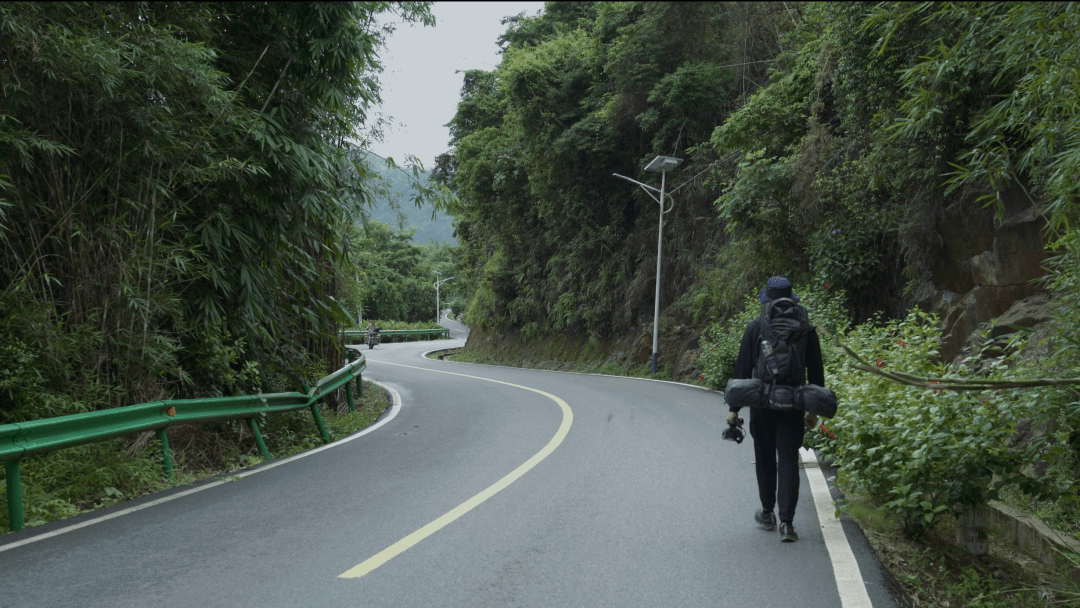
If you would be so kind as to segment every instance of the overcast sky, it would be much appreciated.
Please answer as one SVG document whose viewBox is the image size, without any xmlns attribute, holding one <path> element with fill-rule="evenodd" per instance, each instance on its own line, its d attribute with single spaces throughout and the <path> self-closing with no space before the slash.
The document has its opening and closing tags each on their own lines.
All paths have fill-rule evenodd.
<svg viewBox="0 0 1080 608">
<path fill-rule="evenodd" d="M 543 8 L 544 2 L 436 2 L 432 8 L 438 24 L 434 27 L 399 25 L 381 54 L 385 68 L 381 79 L 383 104 L 379 111 L 394 118 L 393 127 L 385 133 L 384 142 L 371 144 L 372 150 L 383 157 L 392 156 L 397 163 L 404 163 L 406 153 L 416 155 L 428 170 L 432 167 L 435 156 L 448 150 L 449 132 L 444 126 L 454 117 L 462 83 L 462 75 L 454 72 L 472 69 L 493 70 L 500 61 L 496 40 L 506 29 L 500 22 L 502 17 L 524 12 L 531 17 Z"/>
</svg>

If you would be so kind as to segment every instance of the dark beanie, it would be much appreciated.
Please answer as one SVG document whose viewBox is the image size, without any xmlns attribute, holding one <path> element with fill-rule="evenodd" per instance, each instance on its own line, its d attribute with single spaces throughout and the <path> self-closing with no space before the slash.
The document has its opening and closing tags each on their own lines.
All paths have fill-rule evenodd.
<svg viewBox="0 0 1080 608">
<path fill-rule="evenodd" d="M 781 298 L 788 298 L 798 302 L 799 298 L 792 290 L 792 284 L 788 278 L 783 276 L 775 276 L 770 278 L 767 282 L 766 288 L 759 293 L 759 301 L 763 304 Z"/>
</svg>

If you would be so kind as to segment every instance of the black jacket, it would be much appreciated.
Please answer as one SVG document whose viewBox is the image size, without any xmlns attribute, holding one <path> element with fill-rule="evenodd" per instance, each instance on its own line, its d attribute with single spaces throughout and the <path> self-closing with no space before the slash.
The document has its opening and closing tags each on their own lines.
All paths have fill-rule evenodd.
<svg viewBox="0 0 1080 608">
<path fill-rule="evenodd" d="M 755 366 L 755 355 L 761 332 L 761 319 L 756 319 L 747 326 L 742 339 L 738 356 L 734 366 L 732 379 L 752 379 Z M 822 353 L 819 339 L 816 330 L 812 328 L 807 337 L 806 352 L 806 359 L 807 379 L 808 383 L 821 386 L 825 385 Z M 738 411 L 740 408 L 731 407 L 731 411 Z"/>
</svg>

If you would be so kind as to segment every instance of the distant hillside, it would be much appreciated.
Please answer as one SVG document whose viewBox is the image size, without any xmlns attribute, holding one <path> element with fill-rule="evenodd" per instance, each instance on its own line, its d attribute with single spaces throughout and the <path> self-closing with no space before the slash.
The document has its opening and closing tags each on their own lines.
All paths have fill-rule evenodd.
<svg viewBox="0 0 1080 608">
<path fill-rule="evenodd" d="M 384 158 L 374 153 L 369 153 L 367 159 L 373 169 L 389 181 L 392 187 L 392 197 L 396 200 L 400 211 L 393 209 L 387 197 L 377 198 L 376 207 L 368 211 L 371 217 L 392 226 L 406 228 L 414 227 L 418 230 L 412 239 L 418 244 L 426 244 L 432 239 L 442 243 L 458 244 L 453 235 L 452 217 L 438 212 L 433 222 L 431 206 L 416 207 L 411 200 L 413 194 L 409 178 L 402 169 L 389 169 Z M 425 182 L 430 172 L 426 171 L 424 175 Z"/>
</svg>

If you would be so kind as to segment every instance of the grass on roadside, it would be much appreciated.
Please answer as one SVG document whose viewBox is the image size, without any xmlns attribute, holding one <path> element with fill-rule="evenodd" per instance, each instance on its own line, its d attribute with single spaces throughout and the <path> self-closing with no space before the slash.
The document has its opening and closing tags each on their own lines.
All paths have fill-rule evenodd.
<svg viewBox="0 0 1080 608">
<path fill-rule="evenodd" d="M 550 360 L 546 361 L 526 362 L 494 356 L 473 351 L 463 351 L 445 358 L 452 361 L 484 364 L 533 369 L 538 369 L 630 377 L 668 379 L 672 376 L 672 363 L 664 363 L 660 365 L 656 374 L 652 374 L 648 365 L 640 364 L 627 367 L 615 360 L 609 359 L 582 362 Z M 694 384 L 703 384 L 701 381 Z"/>
<path fill-rule="evenodd" d="M 846 500 L 846 512 L 859 523 L 882 563 L 904 589 L 916 608 L 930 607 L 1015 608 L 1061 606 L 1080 606 L 1080 583 L 1063 572 L 1056 572 L 1030 557 L 1019 552 L 992 534 L 989 539 L 989 555 L 978 557 L 968 553 L 955 543 L 955 519 L 942 517 L 922 538 L 912 539 L 904 536 L 898 519 L 858 496 L 849 496 Z"/>
<path fill-rule="evenodd" d="M 1034 516 L 1061 533 L 1080 539 L 1080 510 L 1075 502 L 1059 501 L 1040 501 L 1024 494 L 1014 487 L 1006 487 L 1001 498 L 1005 503 Z M 1075 479 L 1080 468 L 1080 459 L 1076 450 L 1062 456 L 1044 471 L 1043 478 L 1058 480 L 1065 482 Z"/>
<path fill-rule="evenodd" d="M 349 412 L 346 401 L 341 398 L 341 404 L 335 408 L 329 408 L 321 401 L 319 408 L 331 440 L 337 440 L 370 426 L 390 406 L 386 391 L 364 380 L 363 396 L 356 399 L 355 404 L 356 412 Z M 310 413 L 306 409 L 294 413 L 302 417 L 305 423 L 310 426 L 309 432 L 292 435 L 283 432 L 279 437 L 273 437 L 274 430 L 270 428 L 264 433 L 268 448 L 274 457 L 282 457 L 302 452 L 322 445 L 322 440 L 316 429 Z M 256 449 L 248 464 L 257 464 L 263 460 Z"/>
<path fill-rule="evenodd" d="M 166 476 L 162 469 L 160 446 L 153 432 L 74 447 L 22 459 L 21 472 L 26 527 L 35 526 L 116 504 L 141 496 L 232 472 L 264 461 L 244 420 L 201 425 L 181 426 L 169 430 L 169 440 L 174 460 L 173 478 Z M 266 416 L 259 424 L 269 450 L 276 459 L 323 445 L 309 410 L 302 410 Z M 371 425 L 390 405 L 385 391 L 365 380 L 362 398 L 356 400 L 356 413 L 350 413 L 342 395 L 339 406 L 330 409 L 321 401 L 320 412 L 332 439 L 339 439 Z M 0 533 L 10 532 L 6 493 L 0 493 Z M 5 472 L 0 467 L 0 484 L 6 484 Z"/>
</svg>

